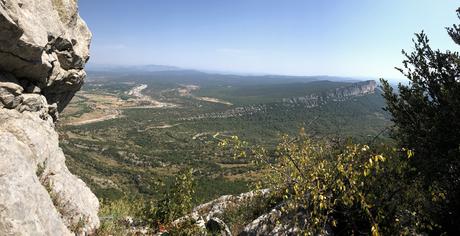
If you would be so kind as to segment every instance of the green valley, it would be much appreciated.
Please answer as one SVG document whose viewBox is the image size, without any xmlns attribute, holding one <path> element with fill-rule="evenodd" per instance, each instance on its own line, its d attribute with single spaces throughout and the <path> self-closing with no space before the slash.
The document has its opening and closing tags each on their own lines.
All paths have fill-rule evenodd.
<svg viewBox="0 0 460 236">
<path fill-rule="evenodd" d="M 204 202 L 225 194 L 234 194 L 248 191 L 259 175 L 256 167 L 246 160 L 237 160 L 216 155 L 217 142 L 213 137 L 216 133 L 228 137 L 236 135 L 252 143 L 272 149 L 283 134 L 296 135 L 302 127 L 310 134 L 318 137 L 341 138 L 351 138 L 364 142 L 368 142 L 390 125 L 389 116 L 382 109 L 384 102 L 378 88 L 372 87 L 371 91 L 354 91 L 358 94 L 342 94 L 356 86 L 358 81 L 340 82 L 330 77 L 297 77 L 239 76 L 210 74 L 194 71 L 167 71 L 153 72 L 131 71 L 118 73 L 103 72 L 90 72 L 88 81 L 61 116 L 59 131 L 63 141 L 61 145 L 67 157 L 67 163 L 72 172 L 81 177 L 101 199 L 117 199 L 128 193 L 133 196 L 154 198 L 162 194 L 180 168 L 193 167 L 197 180 L 196 203 Z M 378 137 L 385 139 L 385 134 Z"/>
</svg>

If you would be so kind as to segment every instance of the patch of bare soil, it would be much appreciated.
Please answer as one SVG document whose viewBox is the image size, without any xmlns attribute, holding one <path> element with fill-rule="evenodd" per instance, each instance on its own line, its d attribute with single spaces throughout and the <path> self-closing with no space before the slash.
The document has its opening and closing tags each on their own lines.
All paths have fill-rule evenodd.
<svg viewBox="0 0 460 236">
<path fill-rule="evenodd" d="M 72 126 L 84 125 L 118 118 L 123 116 L 123 109 L 139 109 L 172 108 L 179 107 L 176 104 L 157 101 L 142 93 L 149 85 L 142 84 L 134 87 L 129 91 L 125 93 L 133 97 L 125 101 L 121 99 L 115 94 L 100 94 L 84 92 L 80 92 L 73 102 L 68 107 L 63 115 L 64 118 L 61 120 L 61 124 Z M 84 109 L 90 109 L 90 111 L 84 111 Z M 78 115 L 82 110 L 83 114 Z"/>
</svg>

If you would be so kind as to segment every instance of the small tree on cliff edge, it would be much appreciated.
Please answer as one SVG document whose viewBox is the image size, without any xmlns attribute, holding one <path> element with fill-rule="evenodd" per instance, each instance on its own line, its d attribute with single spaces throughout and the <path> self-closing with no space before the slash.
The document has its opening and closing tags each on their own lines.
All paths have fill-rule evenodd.
<svg viewBox="0 0 460 236">
<path fill-rule="evenodd" d="M 428 37 L 422 32 L 413 40 L 415 47 L 412 53 L 402 52 L 407 58 L 403 61 L 404 69 L 396 68 L 411 81 L 408 86 L 399 84 L 399 92 L 395 93 L 387 81 L 381 80 L 387 105 L 386 110 L 392 114 L 395 127 L 393 134 L 403 147 L 407 147 L 413 150 L 415 154 L 410 164 L 414 167 L 416 177 L 424 178 L 429 204 L 428 209 L 434 220 L 444 232 L 454 232 L 460 224 L 460 143 L 460 58 L 458 52 L 434 50 L 430 47 Z M 451 28 L 447 28 L 448 33 L 456 44 L 460 45 L 460 28 L 457 24 Z M 457 12 L 460 19 L 460 7 Z"/>
</svg>

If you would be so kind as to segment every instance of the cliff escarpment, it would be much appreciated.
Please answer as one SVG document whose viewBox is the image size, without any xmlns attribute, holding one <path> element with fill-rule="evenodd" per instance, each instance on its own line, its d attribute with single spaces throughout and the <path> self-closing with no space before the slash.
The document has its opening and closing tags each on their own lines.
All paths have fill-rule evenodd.
<svg viewBox="0 0 460 236">
<path fill-rule="evenodd" d="M 284 98 L 282 102 L 289 104 L 302 104 L 308 107 L 316 107 L 325 104 L 329 102 L 336 102 L 345 101 L 351 98 L 362 96 L 375 93 L 377 87 L 377 83 L 372 80 L 355 83 L 329 91 L 319 94 L 310 94 L 306 96 L 290 98 Z"/>
<path fill-rule="evenodd" d="M 85 77 L 84 66 L 89 58 L 89 49 L 91 34 L 84 21 L 80 18 L 76 0 L 0 0 L 0 190 L 0 235 L 71 235 L 75 233 L 90 233 L 99 226 L 98 212 L 99 204 L 97 199 L 84 182 L 70 173 L 65 164 L 65 157 L 59 145 L 58 135 L 54 128 L 54 122 L 58 121 L 58 116 L 82 85 Z"/>
</svg>

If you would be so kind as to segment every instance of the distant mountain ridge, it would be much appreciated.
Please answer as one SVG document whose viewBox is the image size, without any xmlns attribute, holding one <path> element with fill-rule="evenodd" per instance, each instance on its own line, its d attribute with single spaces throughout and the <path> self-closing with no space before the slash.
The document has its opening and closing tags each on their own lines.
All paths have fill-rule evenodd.
<svg viewBox="0 0 460 236">
<path fill-rule="evenodd" d="M 87 66 L 87 70 L 94 71 L 106 72 L 109 71 L 116 72 L 114 71 L 126 72 L 130 72 L 128 71 L 135 72 L 153 72 L 172 71 L 180 71 L 187 70 L 182 68 L 173 66 L 165 65 L 153 65 L 155 64 L 147 65 L 130 66 L 126 65 L 110 65 L 96 64 L 92 64 Z"/>
<path fill-rule="evenodd" d="M 332 102 L 342 102 L 347 101 L 353 98 L 374 94 L 378 84 L 373 80 L 360 82 L 349 84 L 349 85 L 327 91 L 316 93 L 314 93 L 300 97 L 288 98 L 283 98 L 281 101 L 281 105 L 289 107 L 301 105 L 306 108 L 313 108 L 325 105 Z M 186 120 L 186 121 L 206 119 L 222 119 L 234 117 L 240 117 L 246 115 L 253 115 L 257 113 L 269 113 L 269 106 L 266 104 L 252 104 L 250 105 L 240 106 L 221 112 L 208 113 L 180 119 L 183 121 Z"/>
<path fill-rule="evenodd" d="M 218 78 L 245 79 L 243 80 L 264 80 L 268 82 L 281 81 L 288 83 L 303 82 L 322 81 L 345 82 L 352 83 L 362 81 L 364 79 L 359 78 L 323 75 L 296 76 L 292 75 L 259 74 L 249 74 L 225 72 L 211 71 L 204 70 L 183 68 L 174 66 L 164 65 L 153 65 L 155 64 L 147 65 L 132 66 L 116 65 L 98 65 L 93 64 L 86 67 L 89 74 L 107 73 L 130 74 L 138 74 L 155 76 L 170 75 L 187 77 L 190 76 L 198 76 Z"/>
</svg>

